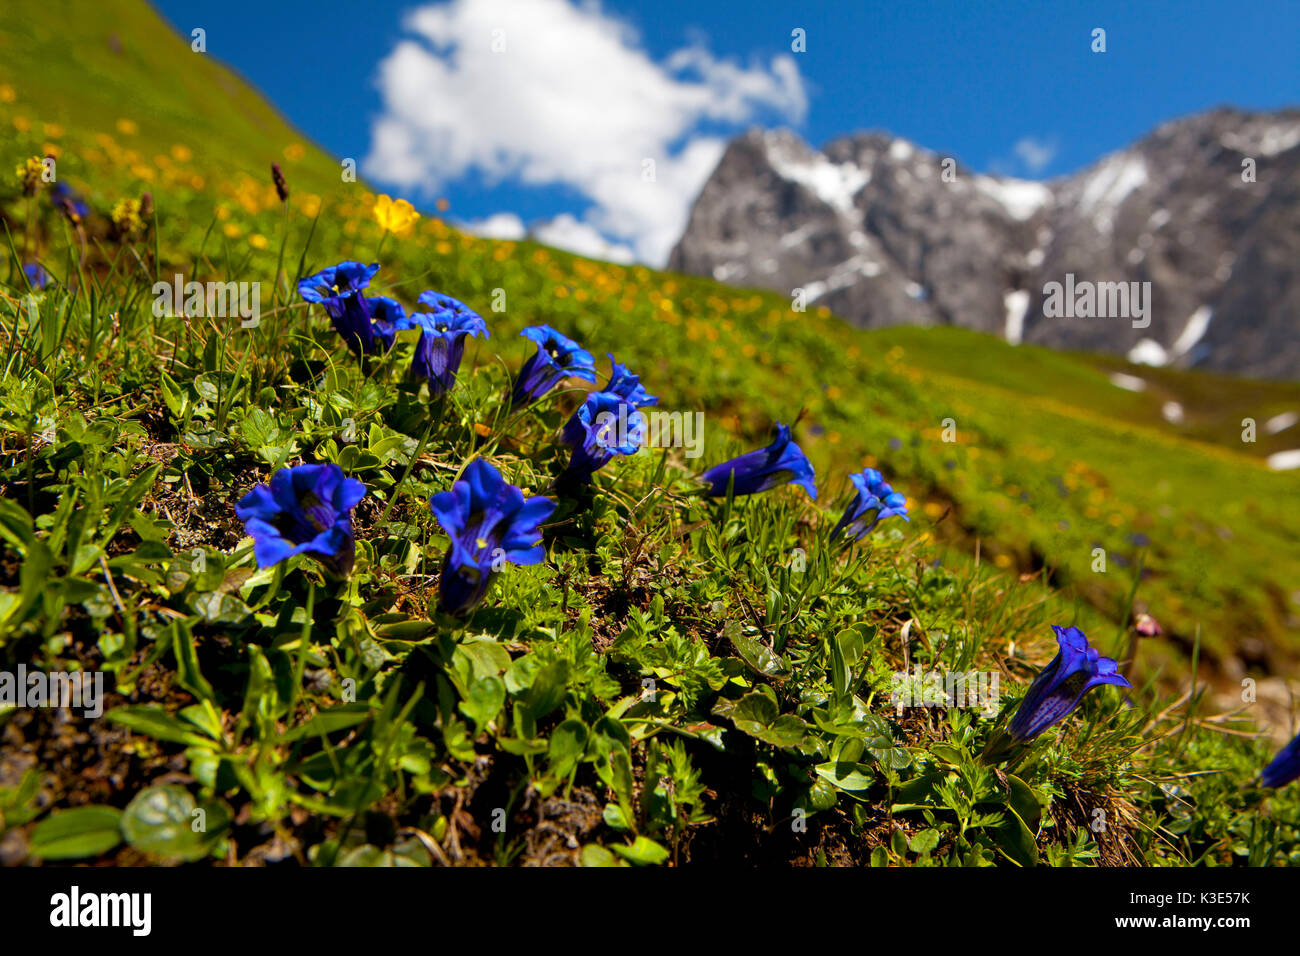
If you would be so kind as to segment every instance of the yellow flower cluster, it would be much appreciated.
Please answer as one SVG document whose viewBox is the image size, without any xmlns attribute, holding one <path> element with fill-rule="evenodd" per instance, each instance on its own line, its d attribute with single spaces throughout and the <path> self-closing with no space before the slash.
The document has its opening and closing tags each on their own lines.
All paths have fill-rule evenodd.
<svg viewBox="0 0 1300 956">
<path fill-rule="evenodd" d="M 17 165 L 15 173 L 21 184 L 23 195 L 32 196 L 37 192 L 43 181 L 43 175 L 45 168 L 42 158 L 38 156 L 34 156 Z"/>
<path fill-rule="evenodd" d="M 141 200 L 133 198 L 123 198 L 116 202 L 111 211 L 111 218 L 117 233 L 125 239 L 144 231 L 146 225 L 142 217 Z"/>
</svg>

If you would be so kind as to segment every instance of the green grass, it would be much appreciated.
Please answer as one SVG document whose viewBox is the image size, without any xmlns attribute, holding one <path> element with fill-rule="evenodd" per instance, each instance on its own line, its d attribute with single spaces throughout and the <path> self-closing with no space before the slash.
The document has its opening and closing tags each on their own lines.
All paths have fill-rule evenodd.
<svg viewBox="0 0 1300 956">
<path fill-rule="evenodd" d="M 0 16 L 0 141 L 8 168 L 56 144 L 59 174 L 97 207 L 82 241 L 41 198 L 33 211 L 3 168 L 9 263 L 0 269 L 0 660 L 109 672 L 110 712 L 77 740 L 53 733 L 48 711 L 0 710 L 14 758 L 0 766 L 0 826 L 19 832 L 27 858 L 387 864 L 444 862 L 1018 864 L 1299 863 L 1295 788 L 1265 800 L 1249 782 L 1270 754 L 1248 718 L 1222 718 L 1205 685 L 1179 701 L 1197 662 L 1202 680 L 1252 637 L 1278 672 L 1294 660 L 1299 528 L 1292 477 L 1269 472 L 1228 426 L 1256 408 L 1259 421 L 1296 405 L 1297 388 L 1143 370 L 1153 390 L 1133 395 L 1108 383 L 1113 360 L 1019 348 L 958 330 L 856 332 L 824 312 L 793 313 L 783 298 L 645 269 L 596 263 L 529 243 L 479 241 L 427 216 L 409 237 L 384 237 L 368 212 L 373 199 L 235 78 L 170 34 L 145 6 L 121 2 L 61 15 L 59 5 L 9 4 Z M 564 462 L 555 435 L 577 398 L 568 391 L 509 421 L 501 402 L 527 350 L 517 331 L 543 321 L 634 368 L 665 408 L 706 413 L 704 457 L 644 452 L 601 471 L 592 498 L 548 530 L 546 564 L 505 570 L 484 605 L 462 627 L 432 614 L 445 538 L 425 505 L 475 453 L 490 457 L 513 483 L 540 494 Z M 1078 623 L 1105 653 L 1128 655 L 1130 613 L 1144 607 L 1162 621 L 1169 639 L 1136 644 L 1133 697 L 1099 689 L 1067 723 L 1046 733 L 1006 784 L 977 759 L 993 725 L 970 710 L 889 707 L 892 674 L 914 667 L 998 673 L 1010 704 L 1053 651 L 1048 624 Z M 384 263 L 374 286 L 410 306 L 425 287 L 455 295 L 485 314 L 493 338 L 472 344 L 450 405 L 439 414 L 401 373 L 413 343 L 362 369 L 322 319 L 289 293 L 296 277 L 348 257 Z M 258 571 L 232 507 L 279 465 L 334 460 L 370 488 L 358 512 L 358 567 L 346 583 L 331 582 L 307 560 Z M 798 439 L 818 467 L 819 504 L 788 488 L 726 506 L 692 496 L 693 473 L 766 440 L 772 422 L 798 420 Z M 188 279 L 262 282 L 262 323 L 152 315 L 152 283 L 180 271 Z M 912 523 L 889 522 L 852 555 L 828 542 L 852 470 L 876 464 L 912 502 Z M 157 221 L 132 242 L 111 238 L 104 216 L 119 199 L 152 192 Z M 18 267 L 38 255 L 57 282 L 29 299 Z M 197 806 L 211 823 L 204 834 L 146 824 L 159 814 L 185 820 Z M 266 166 L 281 161 L 293 191 L 287 209 L 275 199 Z M 1173 430 L 1158 415 L 1169 396 L 1188 406 L 1188 427 Z M 192 784 L 150 785 L 180 767 Z"/>
</svg>

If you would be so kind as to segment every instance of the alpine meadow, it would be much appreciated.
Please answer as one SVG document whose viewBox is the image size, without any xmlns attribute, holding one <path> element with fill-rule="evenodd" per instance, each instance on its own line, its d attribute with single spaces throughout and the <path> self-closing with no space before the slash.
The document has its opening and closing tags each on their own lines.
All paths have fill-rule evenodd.
<svg viewBox="0 0 1300 956">
<path fill-rule="evenodd" d="M 1300 520 L 1295 472 L 1272 467 L 1295 433 L 1264 426 L 1300 409 L 1300 383 L 1132 365 L 1122 356 L 1021 345 L 963 327 L 857 328 L 815 301 L 636 264 L 593 260 L 533 241 L 482 238 L 454 224 L 446 202 L 419 208 L 313 143 L 224 63 L 214 32 L 201 52 L 141 0 L 5 0 L 0 14 L 0 766 L 0 864 L 222 867 L 502 866 L 1227 867 L 1300 866 L 1300 746 L 1293 740 L 1300 655 Z"/>
</svg>

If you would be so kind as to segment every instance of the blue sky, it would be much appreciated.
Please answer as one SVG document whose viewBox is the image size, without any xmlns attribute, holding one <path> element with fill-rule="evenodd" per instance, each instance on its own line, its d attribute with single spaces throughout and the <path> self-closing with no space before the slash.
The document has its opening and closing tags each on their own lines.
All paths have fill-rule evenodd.
<svg viewBox="0 0 1300 956">
<path fill-rule="evenodd" d="M 158 10 L 182 32 L 205 27 L 209 52 L 232 66 L 269 96 L 289 119 L 333 154 L 358 158 L 368 179 L 427 208 L 440 195 L 451 200 L 450 216 L 491 234 L 510 235 L 526 226 L 545 240 L 592 254 L 660 262 L 727 138 L 751 125 L 792 127 L 814 146 L 859 129 L 885 129 L 980 170 L 1040 179 L 1071 172 L 1145 134 L 1163 120 L 1222 104 L 1264 110 L 1300 103 L 1300 4 L 1294 1 L 1094 3 L 1047 0 L 894 3 L 679 0 L 582 2 L 567 0 L 439 0 L 435 3 L 348 0 L 155 0 Z M 1106 53 L 1091 52 L 1092 29 L 1106 29 Z M 806 52 L 793 53 L 791 32 L 805 30 Z M 645 184 L 645 161 L 655 161 L 655 183 Z"/>
</svg>

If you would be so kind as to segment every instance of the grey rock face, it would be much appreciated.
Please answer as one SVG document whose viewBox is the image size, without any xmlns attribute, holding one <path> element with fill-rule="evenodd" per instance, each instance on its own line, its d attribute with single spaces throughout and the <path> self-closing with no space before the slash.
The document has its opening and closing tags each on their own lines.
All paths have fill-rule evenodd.
<svg viewBox="0 0 1300 956">
<path fill-rule="evenodd" d="M 791 132 L 753 130 L 732 142 L 693 207 L 686 231 L 671 255 L 669 268 L 742 286 L 769 288 L 825 306 L 859 326 L 954 324 L 1048 346 L 1113 352 L 1156 364 L 1198 365 L 1257 377 L 1300 378 L 1300 109 L 1258 114 L 1220 109 L 1164 124 L 1146 138 L 1070 177 L 1043 183 L 981 175 L 904 140 L 877 133 L 855 134 L 814 151 Z"/>
</svg>

